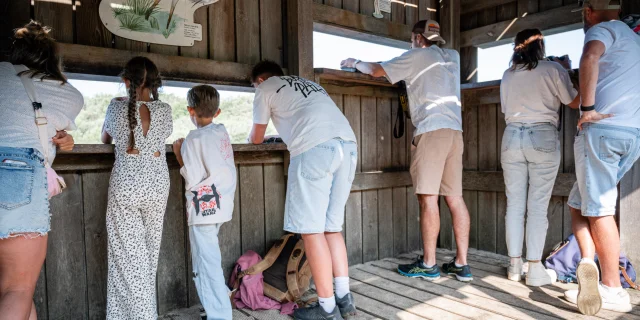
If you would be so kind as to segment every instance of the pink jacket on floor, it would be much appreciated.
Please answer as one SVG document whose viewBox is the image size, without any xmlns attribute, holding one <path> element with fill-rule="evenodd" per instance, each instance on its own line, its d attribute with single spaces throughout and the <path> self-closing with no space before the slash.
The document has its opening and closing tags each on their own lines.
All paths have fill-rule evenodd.
<svg viewBox="0 0 640 320">
<path fill-rule="evenodd" d="M 264 310 L 279 309 L 281 314 L 291 315 L 297 306 L 294 302 L 282 304 L 263 295 L 263 277 L 262 272 L 254 275 L 247 275 L 242 278 L 240 284 L 233 301 L 238 309 L 247 308 L 253 310 Z M 237 277 L 238 269 L 245 270 L 263 260 L 256 252 L 249 250 L 238 259 L 231 275 L 229 283 L 233 284 Z"/>
</svg>

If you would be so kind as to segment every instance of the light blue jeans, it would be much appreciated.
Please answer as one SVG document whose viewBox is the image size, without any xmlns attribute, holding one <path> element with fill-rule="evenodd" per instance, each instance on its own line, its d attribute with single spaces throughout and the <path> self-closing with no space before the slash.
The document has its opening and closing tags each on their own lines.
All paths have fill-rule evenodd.
<svg viewBox="0 0 640 320">
<path fill-rule="evenodd" d="M 617 185 L 623 177 L 632 167 L 640 156 L 640 129 L 593 123 L 595 124 L 585 124 L 575 140 L 574 147 L 577 180 L 569 196 L 568 205 L 573 208 L 582 210 L 582 216 L 593 217 L 611 216 L 615 214 L 618 195 Z"/>
<path fill-rule="evenodd" d="M 30 233 L 44 235 L 50 231 L 50 219 L 46 172 L 42 154 L 37 150 L 29 148 L 0 147 L 0 239 L 5 239 L 13 236 L 17 233 Z"/>
<path fill-rule="evenodd" d="M 506 239 L 509 257 L 520 257 L 522 253 L 523 242 L 525 233 L 525 213 L 526 215 L 526 232 L 527 260 L 541 260 L 548 226 L 547 211 L 553 188 L 561 160 L 561 151 L 557 128 L 553 124 L 545 123 L 524 124 L 520 123 L 510 123 L 504 133 L 501 150 L 502 154 L 501 160 L 506 187 L 507 203 L 506 222 Z"/>
<path fill-rule="evenodd" d="M 290 159 L 284 221 L 284 230 L 294 233 L 307 234 L 330 232 L 341 232 L 344 219 L 345 206 L 349 196 L 357 165 L 357 143 L 336 138 L 320 144 Z"/>
<path fill-rule="evenodd" d="M 219 319 L 228 320 L 232 320 L 232 309 L 229 294 L 229 290 L 226 284 L 221 264 L 221 253 L 218 238 L 219 231 L 222 224 L 195 225 L 189 226 L 189 233 L 191 248 L 194 282 L 201 302 L 206 312 L 208 320 L 215 320 Z"/>
</svg>

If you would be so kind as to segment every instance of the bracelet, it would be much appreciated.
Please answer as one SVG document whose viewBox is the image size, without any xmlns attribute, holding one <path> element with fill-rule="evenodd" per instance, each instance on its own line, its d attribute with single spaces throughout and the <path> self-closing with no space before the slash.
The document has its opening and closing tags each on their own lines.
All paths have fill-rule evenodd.
<svg viewBox="0 0 640 320">
<path fill-rule="evenodd" d="M 354 62 L 353 67 L 357 69 L 356 65 L 362 61 L 358 59 Z"/>
<path fill-rule="evenodd" d="M 580 109 L 582 112 L 586 112 L 595 110 L 595 106 L 594 105 L 588 106 L 582 106 L 581 104 Z"/>
</svg>

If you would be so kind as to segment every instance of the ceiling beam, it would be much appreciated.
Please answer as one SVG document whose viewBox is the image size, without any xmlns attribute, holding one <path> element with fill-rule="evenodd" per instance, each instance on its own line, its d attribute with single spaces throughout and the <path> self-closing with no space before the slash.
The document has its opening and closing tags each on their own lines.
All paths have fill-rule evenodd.
<svg viewBox="0 0 640 320">
<path fill-rule="evenodd" d="M 461 14 L 464 14 L 468 13 L 496 7 L 502 5 L 514 2 L 517 0 L 461 0 Z"/>
<path fill-rule="evenodd" d="M 411 27 L 406 25 L 392 22 L 388 20 L 379 19 L 337 8 L 325 5 L 314 3 L 313 18 L 314 22 L 327 25 L 343 28 L 352 31 L 351 33 L 345 32 L 343 36 L 349 37 L 354 31 L 381 37 L 388 38 L 406 43 L 407 48 L 411 37 Z M 338 35 L 335 27 L 330 33 Z"/>
<path fill-rule="evenodd" d="M 517 33 L 523 29 L 536 28 L 543 30 L 544 34 L 547 35 L 573 30 L 580 26 L 582 22 L 582 16 L 580 11 L 574 12 L 577 6 L 573 4 L 542 12 L 531 14 L 525 16 L 462 32 L 461 35 L 461 47 L 467 47 L 471 46 L 482 47 L 491 47 L 511 42 Z"/>
<path fill-rule="evenodd" d="M 65 72 L 105 76 L 115 76 L 119 75 L 126 63 L 132 58 L 138 56 L 144 56 L 150 59 L 155 63 L 164 79 L 189 82 L 239 86 L 250 86 L 249 76 L 252 66 L 233 62 L 224 62 L 205 59 L 164 55 L 152 53 L 138 52 L 73 44 L 58 43 L 59 48 L 62 55 L 65 68 Z"/>
</svg>

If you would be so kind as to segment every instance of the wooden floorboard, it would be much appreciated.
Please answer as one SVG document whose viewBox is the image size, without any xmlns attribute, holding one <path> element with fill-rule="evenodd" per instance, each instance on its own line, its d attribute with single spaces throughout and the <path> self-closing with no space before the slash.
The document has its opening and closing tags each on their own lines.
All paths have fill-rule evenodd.
<svg viewBox="0 0 640 320">
<path fill-rule="evenodd" d="M 411 263 L 421 253 L 417 251 L 400 255 L 398 258 L 390 258 L 366 263 L 350 267 L 351 287 L 358 311 L 358 316 L 350 320 L 395 319 L 421 320 L 428 319 L 479 319 L 486 320 L 523 319 L 527 320 L 580 319 L 640 319 L 640 292 L 629 290 L 634 308 L 630 314 L 624 314 L 603 310 L 593 317 L 587 317 L 580 314 L 575 306 L 563 299 L 564 290 L 576 289 L 578 285 L 557 283 L 539 288 L 528 287 L 522 282 L 509 281 L 504 277 L 509 258 L 499 255 L 471 249 L 468 256 L 468 261 L 474 275 L 474 280 L 469 283 L 463 283 L 450 276 L 444 276 L 434 281 L 404 277 L 397 273 L 398 264 Z M 257 311 L 243 309 L 233 311 L 233 319 L 280 320 L 288 320 L 293 318 L 280 314 L 279 310 Z M 196 320 L 197 308 L 192 306 L 190 315 L 177 316 L 180 312 L 174 311 L 159 319 L 164 319 Z M 455 256 L 455 252 L 438 249 L 437 264 L 449 261 Z"/>
</svg>

